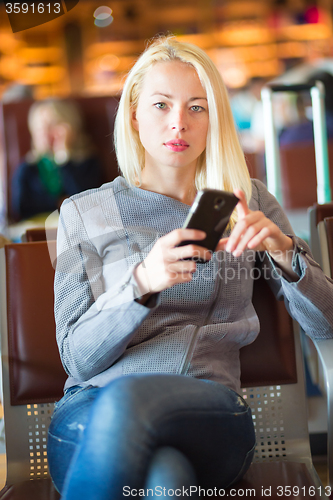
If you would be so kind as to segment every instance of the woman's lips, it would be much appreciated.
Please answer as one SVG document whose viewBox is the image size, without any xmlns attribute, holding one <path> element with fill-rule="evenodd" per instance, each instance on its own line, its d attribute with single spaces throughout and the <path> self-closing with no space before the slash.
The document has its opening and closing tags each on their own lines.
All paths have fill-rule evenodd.
<svg viewBox="0 0 333 500">
<path fill-rule="evenodd" d="M 166 147 L 172 151 L 177 152 L 181 152 L 185 150 L 189 147 L 189 144 L 185 141 L 178 139 L 180 140 L 175 139 L 177 140 L 172 140 L 165 143 L 164 144 Z"/>
</svg>

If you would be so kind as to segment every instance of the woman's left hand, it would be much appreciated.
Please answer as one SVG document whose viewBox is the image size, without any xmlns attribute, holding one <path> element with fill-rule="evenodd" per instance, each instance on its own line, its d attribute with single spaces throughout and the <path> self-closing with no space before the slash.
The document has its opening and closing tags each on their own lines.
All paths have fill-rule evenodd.
<svg viewBox="0 0 333 500">
<path fill-rule="evenodd" d="M 278 226 L 269 219 L 260 211 L 253 211 L 249 209 L 243 191 L 238 189 L 233 192 L 240 200 L 237 206 L 238 220 L 229 237 L 221 239 L 216 250 L 225 250 L 232 253 L 235 257 L 239 257 L 245 249 L 249 249 L 269 252 L 273 259 L 282 264 L 282 267 L 286 266 L 291 269 L 291 261 L 293 246 L 293 242 L 291 238 L 282 233 Z"/>
</svg>

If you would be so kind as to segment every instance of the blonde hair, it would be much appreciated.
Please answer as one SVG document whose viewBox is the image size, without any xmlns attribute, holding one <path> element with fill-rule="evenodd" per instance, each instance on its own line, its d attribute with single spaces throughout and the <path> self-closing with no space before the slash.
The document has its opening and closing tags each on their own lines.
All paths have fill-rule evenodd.
<svg viewBox="0 0 333 500">
<path fill-rule="evenodd" d="M 38 123 L 41 112 L 48 111 L 50 115 L 50 121 L 54 126 L 62 123 L 68 124 L 73 134 L 73 139 L 70 148 L 70 157 L 79 161 L 89 156 L 92 152 L 92 145 L 84 130 L 83 118 L 79 109 L 75 102 L 67 100 L 53 99 L 40 100 L 33 103 L 29 110 L 28 117 L 28 126 L 32 136 L 35 128 Z M 31 155 L 38 158 L 40 154 L 33 141 Z"/>
<path fill-rule="evenodd" d="M 209 125 L 205 150 L 198 159 L 195 178 L 196 189 L 211 188 L 232 191 L 236 188 L 243 189 L 248 202 L 251 196 L 251 182 L 243 152 L 240 145 L 232 114 L 227 91 L 221 76 L 213 62 L 203 50 L 194 45 L 178 41 L 173 37 L 169 36 L 156 39 L 143 53 L 129 72 L 122 93 L 116 118 L 114 135 L 117 158 L 120 169 L 127 181 L 132 185 L 141 185 L 141 172 L 144 167 L 145 152 L 140 140 L 138 132 L 133 127 L 131 117 L 131 111 L 136 109 L 145 76 L 150 68 L 158 62 L 180 61 L 192 66 L 196 71 L 207 96 L 209 115 Z M 231 220 L 231 227 L 236 222 L 237 216 L 235 211 Z"/>
</svg>

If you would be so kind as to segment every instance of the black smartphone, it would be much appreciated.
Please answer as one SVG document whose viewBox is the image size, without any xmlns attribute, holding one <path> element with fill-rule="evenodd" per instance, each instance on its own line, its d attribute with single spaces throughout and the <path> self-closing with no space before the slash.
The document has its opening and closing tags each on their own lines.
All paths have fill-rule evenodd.
<svg viewBox="0 0 333 500">
<path fill-rule="evenodd" d="M 182 242 L 177 246 L 184 246 L 193 243 L 197 245 L 202 246 L 214 252 L 219 241 L 228 224 L 231 215 L 239 200 L 234 194 L 226 191 L 216 190 L 207 188 L 199 191 L 190 209 L 187 217 L 182 228 L 198 229 L 206 232 L 206 238 L 202 240 L 187 240 Z M 204 263 L 208 261 L 195 257 L 184 260 L 194 260 L 198 263 Z"/>
</svg>

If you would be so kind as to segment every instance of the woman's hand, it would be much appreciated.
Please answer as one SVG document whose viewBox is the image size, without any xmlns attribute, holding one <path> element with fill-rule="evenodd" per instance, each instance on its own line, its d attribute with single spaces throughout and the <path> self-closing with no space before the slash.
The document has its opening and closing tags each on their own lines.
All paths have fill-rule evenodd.
<svg viewBox="0 0 333 500">
<path fill-rule="evenodd" d="M 136 280 L 142 293 L 142 295 L 156 293 L 180 283 L 191 282 L 193 273 L 196 271 L 196 263 L 191 260 L 182 260 L 186 258 L 201 258 L 209 261 L 211 257 L 211 252 L 200 245 L 200 240 L 204 239 L 206 235 L 203 231 L 191 229 L 177 229 L 172 231 L 158 240 L 142 263 L 135 269 L 134 274 Z M 191 244 L 179 247 L 177 245 L 186 240 L 198 240 L 198 244 Z"/>
<path fill-rule="evenodd" d="M 225 250 L 232 253 L 235 257 L 239 257 L 246 248 L 261 251 L 267 251 L 271 256 L 280 266 L 284 270 L 289 274 L 291 278 L 296 278 L 297 275 L 292 271 L 291 265 L 293 253 L 293 242 L 291 238 L 283 233 L 276 224 L 269 219 L 260 211 L 251 211 L 248 207 L 244 193 L 238 189 L 233 192 L 240 200 L 237 206 L 238 220 L 229 237 L 221 239 L 216 250 Z"/>
</svg>

